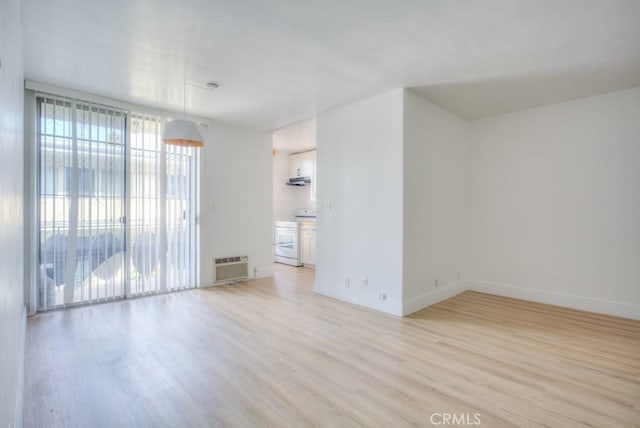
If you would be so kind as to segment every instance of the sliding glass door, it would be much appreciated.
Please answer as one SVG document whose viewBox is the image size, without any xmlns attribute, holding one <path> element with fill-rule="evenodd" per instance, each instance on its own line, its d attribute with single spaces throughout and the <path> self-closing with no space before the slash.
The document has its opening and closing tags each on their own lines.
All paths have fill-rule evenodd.
<svg viewBox="0 0 640 428">
<path fill-rule="evenodd" d="M 128 230 L 131 237 L 130 280 L 132 296 L 190 288 L 194 284 L 197 258 L 195 250 L 196 234 L 196 185 L 197 153 L 195 149 L 165 145 L 161 138 L 161 121 L 156 116 L 131 115 L 129 183 L 129 216 Z"/>
<path fill-rule="evenodd" d="M 36 98 L 39 181 L 39 211 L 38 308 L 42 310 L 194 287 L 196 279 L 196 193 L 197 153 L 194 149 L 169 147 L 161 142 L 162 121 L 160 117 L 135 115 L 125 110 L 59 97 L 41 95 Z"/>
<path fill-rule="evenodd" d="M 58 98 L 37 98 L 37 110 L 39 114 L 38 129 L 40 148 L 40 280 L 39 305 L 44 309 L 77 303 L 100 301 L 122 297 L 126 293 L 123 285 L 125 240 L 124 228 L 125 200 L 124 189 L 126 117 L 124 111 Z"/>
</svg>

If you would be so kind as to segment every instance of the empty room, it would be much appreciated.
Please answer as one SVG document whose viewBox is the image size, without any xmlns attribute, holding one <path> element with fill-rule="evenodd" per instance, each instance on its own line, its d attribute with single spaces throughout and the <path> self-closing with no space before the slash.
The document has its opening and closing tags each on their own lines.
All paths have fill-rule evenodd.
<svg viewBox="0 0 640 428">
<path fill-rule="evenodd" d="M 0 427 L 517 427 L 640 427 L 640 0 L 318 1 L 0 0 Z"/>
</svg>

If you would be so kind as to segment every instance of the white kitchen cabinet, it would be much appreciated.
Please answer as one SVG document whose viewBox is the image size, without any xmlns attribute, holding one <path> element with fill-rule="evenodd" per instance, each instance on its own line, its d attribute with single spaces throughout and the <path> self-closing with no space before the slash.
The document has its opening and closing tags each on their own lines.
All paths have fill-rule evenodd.
<svg viewBox="0 0 640 428">
<path fill-rule="evenodd" d="M 316 262 L 316 231 L 315 224 L 304 224 L 301 226 L 300 233 L 301 257 L 301 261 L 304 265 L 308 265 L 315 266 Z"/>
<path fill-rule="evenodd" d="M 316 233 L 315 228 L 313 231 L 309 233 L 309 264 L 313 265 L 315 268 L 316 262 Z"/>
<path fill-rule="evenodd" d="M 315 166 L 315 151 L 310 151 L 312 152 L 308 152 L 291 155 L 289 157 L 289 178 L 311 177 L 313 181 Z"/>
<path fill-rule="evenodd" d="M 288 168 L 289 172 L 288 174 L 289 178 L 295 178 L 302 177 L 303 170 L 302 169 L 302 154 L 294 154 L 289 156 L 288 162 L 290 163 Z"/>
</svg>

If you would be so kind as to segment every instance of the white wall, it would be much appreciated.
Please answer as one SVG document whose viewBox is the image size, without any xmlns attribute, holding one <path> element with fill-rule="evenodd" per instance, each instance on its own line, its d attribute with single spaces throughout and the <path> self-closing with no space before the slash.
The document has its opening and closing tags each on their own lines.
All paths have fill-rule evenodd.
<svg viewBox="0 0 640 428">
<path fill-rule="evenodd" d="M 468 188 L 470 163 L 469 126 L 468 122 L 438 107 L 407 89 L 404 100 L 404 204 L 403 313 L 408 314 L 459 292 L 457 285 L 463 276 L 468 263 L 469 235 L 469 199 Z"/>
<path fill-rule="evenodd" d="M 293 190 L 296 190 L 295 207 L 297 209 L 310 209 L 312 210 L 317 208 L 317 204 L 316 200 L 312 200 L 312 188 L 311 184 L 306 186 L 300 186 Z"/>
<path fill-rule="evenodd" d="M 475 121 L 471 123 L 472 146 L 471 193 L 471 278 L 476 279 L 474 288 L 495 293 L 617 315 L 640 318 L 640 88 L 627 90 Z"/>
<path fill-rule="evenodd" d="M 21 30 L 20 25 L 20 2 L 16 0 L 0 0 L 0 55 L 3 65 L 0 74 L 0 427 L 22 426 L 22 404 L 25 320 L 26 314 L 24 304 L 23 213 L 23 107 L 24 95 Z"/>
<path fill-rule="evenodd" d="M 300 189 L 293 186 L 289 186 L 285 184 L 289 180 L 288 167 L 288 163 L 289 153 L 281 152 L 277 152 L 273 157 L 273 214 L 274 220 L 291 220 L 293 217 L 293 211 L 297 208 Z"/>
<path fill-rule="evenodd" d="M 213 283 L 212 263 L 214 257 L 248 255 L 250 263 L 250 275 L 253 276 L 253 268 L 257 268 L 257 277 L 272 276 L 272 151 L 270 134 L 244 129 L 212 124 L 206 129 L 205 147 L 201 149 L 201 221 L 200 225 L 201 271 L 200 283 L 205 286 Z"/>
<path fill-rule="evenodd" d="M 469 289 L 627 317 L 640 318 L 640 88 L 634 89 L 468 122 L 450 114 L 409 91 L 397 90 L 323 113 L 318 118 L 318 261 L 316 292 L 395 314 L 409 313 Z M 369 278 L 368 287 L 359 287 L 363 275 Z M 388 295 L 386 302 L 377 298 L 380 291 Z M 351 277 L 351 287 L 344 287 L 345 277 Z"/>
<path fill-rule="evenodd" d="M 394 314 L 402 314 L 402 187 L 403 183 L 402 164 L 403 90 L 399 89 L 323 113 L 317 117 L 317 163 L 318 177 L 317 198 L 318 202 L 317 223 L 317 259 L 315 292 Z M 363 277 L 368 277 L 368 286 L 362 287 L 360 283 Z M 351 287 L 345 287 L 345 277 L 351 277 Z M 386 293 L 387 300 L 380 299 L 378 293 Z M 331 209 L 326 208 L 331 202 Z"/>
</svg>

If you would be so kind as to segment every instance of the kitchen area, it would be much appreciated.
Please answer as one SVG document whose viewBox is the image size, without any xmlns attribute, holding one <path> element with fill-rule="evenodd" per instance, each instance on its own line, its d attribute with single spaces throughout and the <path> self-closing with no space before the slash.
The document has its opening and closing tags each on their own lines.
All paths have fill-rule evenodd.
<svg viewBox="0 0 640 428">
<path fill-rule="evenodd" d="M 315 268 L 316 262 L 316 124 L 314 118 L 273 131 L 273 206 L 274 230 L 273 252 L 274 262 L 299 267 Z"/>
</svg>

